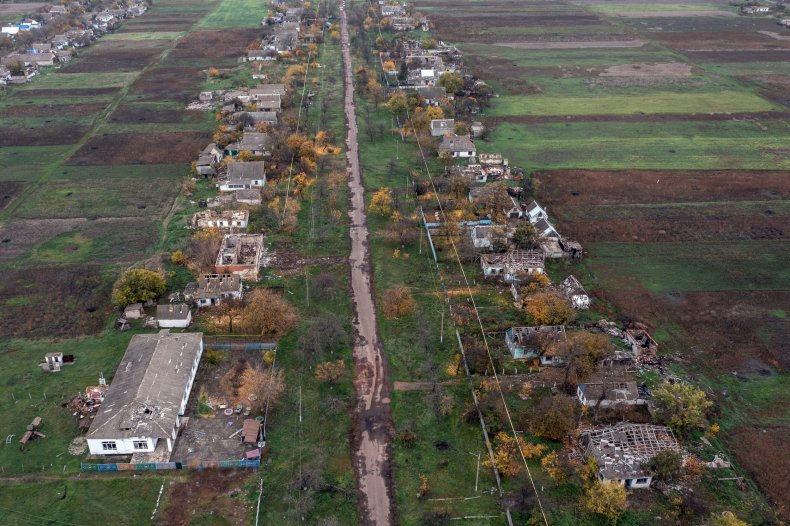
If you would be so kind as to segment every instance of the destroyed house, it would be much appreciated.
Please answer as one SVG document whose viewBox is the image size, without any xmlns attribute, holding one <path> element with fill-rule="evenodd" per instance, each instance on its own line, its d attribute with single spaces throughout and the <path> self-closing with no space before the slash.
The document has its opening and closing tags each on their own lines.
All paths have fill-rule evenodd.
<svg viewBox="0 0 790 526">
<path fill-rule="evenodd" d="M 542 251 L 538 250 L 511 250 L 503 254 L 485 254 L 481 256 L 481 265 L 485 277 L 501 277 L 507 282 L 512 282 L 517 281 L 525 274 L 544 274 L 544 267 L 545 257 Z"/>
<path fill-rule="evenodd" d="M 431 136 L 436 137 L 442 136 L 447 133 L 454 133 L 455 125 L 455 119 L 432 119 L 430 125 L 430 130 Z"/>
<path fill-rule="evenodd" d="M 262 161 L 252 161 L 248 162 L 234 162 L 229 164 L 227 173 L 224 179 L 218 181 L 218 187 L 221 192 L 229 192 L 257 188 L 263 188 L 265 185 L 265 163 Z"/>
<path fill-rule="evenodd" d="M 424 100 L 426 104 L 435 106 L 440 104 L 443 100 L 448 98 L 448 97 L 445 87 L 425 86 L 419 86 L 415 88 L 415 90 L 420 98 Z"/>
<path fill-rule="evenodd" d="M 591 302 L 590 298 L 584 288 L 575 276 L 569 275 L 564 281 L 560 283 L 559 288 L 562 293 L 571 303 L 574 309 L 580 310 L 585 309 L 589 309 Z"/>
<path fill-rule="evenodd" d="M 248 226 L 249 211 L 245 210 L 227 210 L 222 212 L 211 210 L 206 210 L 195 213 L 192 217 L 191 222 L 191 226 L 198 228 L 244 229 Z"/>
<path fill-rule="evenodd" d="M 564 340 L 566 336 L 565 325 L 559 325 L 557 326 L 515 327 L 508 328 L 505 333 L 505 342 L 510 352 L 514 359 L 529 359 L 540 358 L 543 364 L 543 357 L 541 351 L 543 344 L 552 341 L 556 342 Z M 545 365 L 557 362 L 556 360 L 547 357 Z"/>
<path fill-rule="evenodd" d="M 645 399 L 641 397 L 636 382 L 632 381 L 611 379 L 599 379 L 586 382 L 577 386 L 577 398 L 581 404 L 590 407 L 608 407 L 620 405 L 640 405 L 646 403 Z"/>
<path fill-rule="evenodd" d="M 626 342 L 630 344 L 633 352 L 634 356 L 639 356 L 647 354 L 656 354 L 659 346 L 646 330 L 638 329 L 631 329 L 626 330 L 625 337 Z"/>
<path fill-rule="evenodd" d="M 194 300 L 198 307 L 209 307 L 221 304 L 224 299 L 242 299 L 243 294 L 241 277 L 234 274 L 204 274 L 199 277 L 197 282 L 194 286 L 194 290 L 189 292 L 185 291 L 185 297 L 189 298 Z"/>
<path fill-rule="evenodd" d="M 642 466 L 659 453 L 666 451 L 681 452 L 681 448 L 673 433 L 668 427 L 645 424 L 635 424 L 627 422 L 622 422 L 612 426 L 581 431 L 579 435 L 579 448 L 584 456 L 594 458 L 598 466 L 598 479 L 602 481 L 615 482 L 634 489 L 649 487 L 652 482 L 652 473 Z"/>
<path fill-rule="evenodd" d="M 202 333 L 171 333 L 166 328 L 155 334 L 136 334 L 131 340 L 87 435 L 88 446 L 91 454 L 96 455 L 130 454 L 160 450 L 167 453 L 172 452 L 203 349 Z"/>
<path fill-rule="evenodd" d="M 259 269 L 261 265 L 264 248 L 263 242 L 265 237 L 261 234 L 228 234 L 224 236 L 216 261 L 215 269 L 218 274 L 223 274 L 227 273 L 238 274 L 244 279 L 257 279 Z"/>
</svg>

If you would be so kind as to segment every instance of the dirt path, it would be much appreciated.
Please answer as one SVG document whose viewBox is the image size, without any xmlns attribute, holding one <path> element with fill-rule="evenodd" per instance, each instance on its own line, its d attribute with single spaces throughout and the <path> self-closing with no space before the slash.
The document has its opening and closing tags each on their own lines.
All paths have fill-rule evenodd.
<svg viewBox="0 0 790 526">
<path fill-rule="evenodd" d="M 355 389 L 357 400 L 354 417 L 353 441 L 354 463 L 359 493 L 360 523 L 366 525 L 389 525 L 395 522 L 392 481 L 391 450 L 392 420 L 386 370 L 377 329 L 376 314 L 371 278 L 370 258 L 363 186 L 360 169 L 352 67 L 345 2 L 341 0 L 340 7 L 344 71 L 344 106 L 347 128 L 346 138 L 350 201 L 349 209 L 351 250 L 349 259 L 351 275 L 351 288 L 354 311 L 354 357 L 356 370 Z"/>
</svg>

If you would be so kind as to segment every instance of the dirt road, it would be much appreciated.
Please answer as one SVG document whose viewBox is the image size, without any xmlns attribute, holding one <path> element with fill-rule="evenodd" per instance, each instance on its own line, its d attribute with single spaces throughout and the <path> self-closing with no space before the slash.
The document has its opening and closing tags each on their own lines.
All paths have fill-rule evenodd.
<svg viewBox="0 0 790 526">
<path fill-rule="evenodd" d="M 360 523 L 366 525 L 387 525 L 395 523 L 392 480 L 391 453 L 392 420 L 385 362 L 377 330 L 376 313 L 371 278 L 371 270 L 363 185 L 361 176 L 358 146 L 358 130 L 356 122 L 352 67 L 345 2 L 341 0 L 340 7 L 345 89 L 344 102 L 347 130 L 346 138 L 350 201 L 349 209 L 351 250 L 349 259 L 351 274 L 351 288 L 354 311 L 354 355 L 356 375 L 355 386 L 357 401 L 354 417 L 354 462 L 359 494 Z"/>
</svg>

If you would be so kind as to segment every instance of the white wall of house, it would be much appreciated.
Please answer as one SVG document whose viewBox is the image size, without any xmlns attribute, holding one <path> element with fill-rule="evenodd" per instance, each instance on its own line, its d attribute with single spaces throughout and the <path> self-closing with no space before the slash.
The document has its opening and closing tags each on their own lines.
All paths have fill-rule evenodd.
<svg viewBox="0 0 790 526">
<path fill-rule="evenodd" d="M 192 317 L 191 312 L 189 312 L 186 319 L 171 320 L 163 319 L 158 319 L 157 322 L 159 328 L 187 328 L 192 321 Z"/>
<path fill-rule="evenodd" d="M 157 443 L 157 439 L 149 437 L 134 437 L 130 438 L 106 439 L 87 439 L 90 454 L 95 455 L 112 455 L 131 454 L 138 452 L 154 451 Z"/>
</svg>

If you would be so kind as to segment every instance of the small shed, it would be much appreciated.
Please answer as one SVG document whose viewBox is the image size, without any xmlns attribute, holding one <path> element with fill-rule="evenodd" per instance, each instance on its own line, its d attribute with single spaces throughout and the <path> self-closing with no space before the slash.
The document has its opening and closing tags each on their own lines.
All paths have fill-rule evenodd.
<svg viewBox="0 0 790 526">
<path fill-rule="evenodd" d="M 135 320 L 143 318 L 145 316 L 145 312 L 142 303 L 136 303 L 127 306 L 124 310 L 124 317 L 128 320 Z"/>
<path fill-rule="evenodd" d="M 257 444 L 260 433 L 260 424 L 257 420 L 253 419 L 245 419 L 243 423 L 242 434 L 242 442 L 246 444 Z"/>
</svg>

